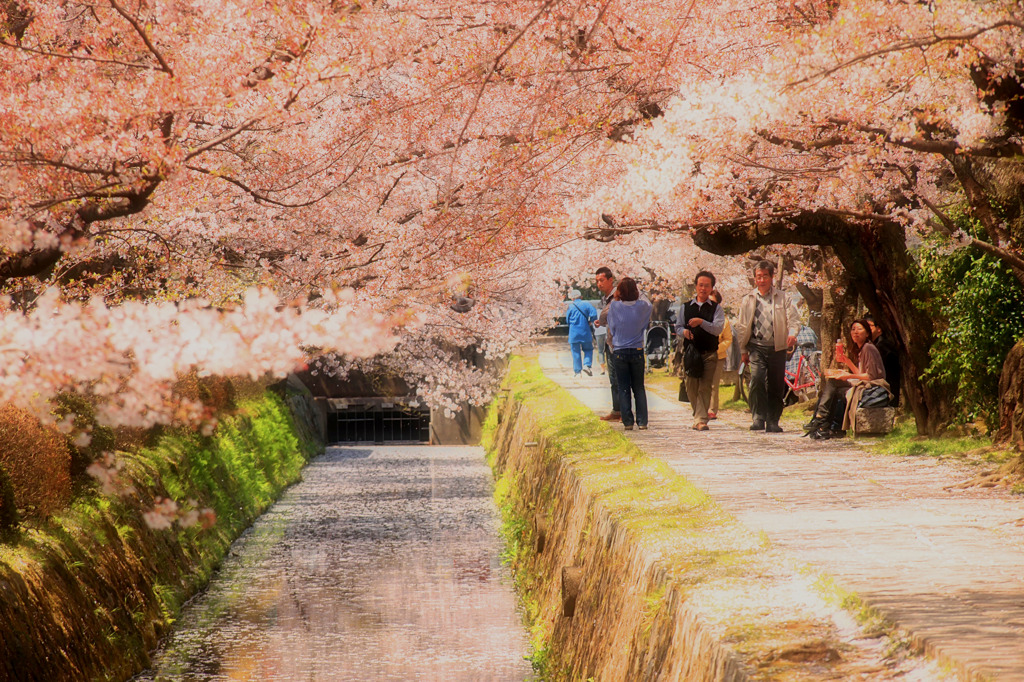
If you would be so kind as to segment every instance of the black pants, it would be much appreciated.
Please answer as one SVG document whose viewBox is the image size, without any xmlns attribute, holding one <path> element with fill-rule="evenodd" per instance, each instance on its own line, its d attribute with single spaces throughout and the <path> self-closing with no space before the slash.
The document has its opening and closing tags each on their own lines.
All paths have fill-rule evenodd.
<svg viewBox="0 0 1024 682">
<path fill-rule="evenodd" d="M 758 346 L 751 343 L 747 347 L 751 372 L 749 397 L 753 421 L 777 425 L 782 414 L 786 389 L 785 376 L 786 350 L 775 351 L 773 347 Z"/>
<path fill-rule="evenodd" d="M 852 386 L 848 381 L 828 378 L 826 381 L 819 398 L 815 413 L 815 419 L 819 420 L 821 424 L 835 431 L 841 430 L 847 402 L 846 395 Z"/>
<path fill-rule="evenodd" d="M 614 360 L 610 351 L 609 356 L 606 366 L 609 380 L 612 399 L 612 405 L 611 412 L 620 413 L 620 396 L 617 379 L 617 374 Z"/>
<path fill-rule="evenodd" d="M 622 422 L 624 426 L 630 426 L 634 424 L 643 427 L 648 425 L 648 406 L 644 382 L 645 364 L 645 358 L 643 350 L 637 349 L 614 350 L 611 363 L 616 365 L 616 379 L 619 391 Z M 635 413 L 633 409 L 634 401 L 636 406 Z"/>
</svg>

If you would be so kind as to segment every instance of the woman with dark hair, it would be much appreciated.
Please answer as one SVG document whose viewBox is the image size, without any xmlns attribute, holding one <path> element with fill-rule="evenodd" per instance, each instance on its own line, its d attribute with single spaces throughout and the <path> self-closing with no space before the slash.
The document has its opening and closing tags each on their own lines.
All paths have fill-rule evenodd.
<svg viewBox="0 0 1024 682">
<path fill-rule="evenodd" d="M 719 339 L 717 355 L 717 361 L 712 381 L 710 406 L 708 412 L 708 418 L 712 420 L 716 419 L 719 408 L 719 391 L 729 349 L 732 343 L 733 334 L 730 322 L 723 314 L 724 324 Z M 723 295 L 715 288 L 710 296 L 721 309 L 723 301 Z"/>
<path fill-rule="evenodd" d="M 825 371 L 827 378 L 819 399 L 814 418 L 806 426 L 810 436 L 815 439 L 825 439 L 843 436 L 842 423 L 846 409 L 848 393 L 853 386 L 852 381 L 871 383 L 884 383 L 885 371 L 881 356 L 877 348 L 870 342 L 871 334 L 870 326 L 866 320 L 858 319 L 851 323 L 849 331 L 852 342 L 850 357 L 846 353 L 843 344 L 837 341 L 835 360 L 850 371 L 834 370 Z"/>
<path fill-rule="evenodd" d="M 642 431 L 648 427 L 648 411 L 644 380 L 645 365 L 644 350 L 644 333 L 650 321 L 652 306 L 650 302 L 640 297 L 638 287 L 633 279 L 625 277 L 620 280 L 607 315 L 609 333 L 614 342 L 611 362 L 615 363 L 615 370 L 620 399 L 621 418 L 625 430 L 632 430 L 635 423 Z M 635 398 L 635 415 L 632 407 Z"/>
</svg>

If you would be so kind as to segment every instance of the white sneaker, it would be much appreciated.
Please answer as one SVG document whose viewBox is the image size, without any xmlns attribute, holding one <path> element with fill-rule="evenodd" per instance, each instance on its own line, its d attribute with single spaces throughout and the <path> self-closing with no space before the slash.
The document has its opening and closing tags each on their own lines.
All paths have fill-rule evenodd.
<svg viewBox="0 0 1024 682">
<path fill-rule="evenodd" d="M 584 373 L 588 376 L 593 376 L 592 373 L 591 367 L 588 366 L 583 368 L 583 373 Z"/>
<path fill-rule="evenodd" d="M 573 376 L 575 378 L 581 378 L 581 374 L 579 372 L 575 372 Z"/>
</svg>

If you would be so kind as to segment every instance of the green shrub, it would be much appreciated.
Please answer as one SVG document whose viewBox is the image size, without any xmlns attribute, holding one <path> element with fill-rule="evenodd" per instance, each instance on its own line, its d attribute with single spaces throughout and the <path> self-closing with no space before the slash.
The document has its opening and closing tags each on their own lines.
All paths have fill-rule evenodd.
<svg viewBox="0 0 1024 682">
<path fill-rule="evenodd" d="M 197 499 L 201 506 L 209 506 L 216 512 L 219 526 L 240 532 L 276 498 L 284 487 L 298 479 L 302 467 L 312 453 L 296 436 L 291 416 L 282 399 L 268 392 L 258 400 L 240 400 L 237 414 L 223 417 L 212 436 L 202 436 L 190 430 L 174 429 L 164 434 L 156 445 L 142 449 L 140 455 L 157 466 L 161 480 L 169 496 L 180 501 L 191 497 Z"/>
<path fill-rule="evenodd" d="M 954 420 L 959 423 L 967 423 L 982 419 L 990 430 L 998 424 L 998 383 L 1005 357 L 1014 344 L 1024 336 L 1024 290 L 1008 268 L 999 260 L 971 249 L 959 249 L 947 254 L 939 248 L 922 251 L 920 262 L 923 283 L 933 292 L 922 304 L 937 321 L 936 338 L 931 350 L 931 362 L 923 376 L 927 381 L 953 387 L 952 403 L 956 411 Z"/>
</svg>

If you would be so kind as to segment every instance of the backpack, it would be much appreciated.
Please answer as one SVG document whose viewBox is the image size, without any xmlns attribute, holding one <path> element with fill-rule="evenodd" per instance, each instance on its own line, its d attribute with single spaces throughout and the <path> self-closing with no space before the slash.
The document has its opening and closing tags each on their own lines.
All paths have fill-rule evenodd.
<svg viewBox="0 0 1024 682">
<path fill-rule="evenodd" d="M 867 387 L 862 393 L 858 403 L 858 408 L 888 407 L 890 403 L 890 392 L 881 386 L 873 385 Z"/>
</svg>

